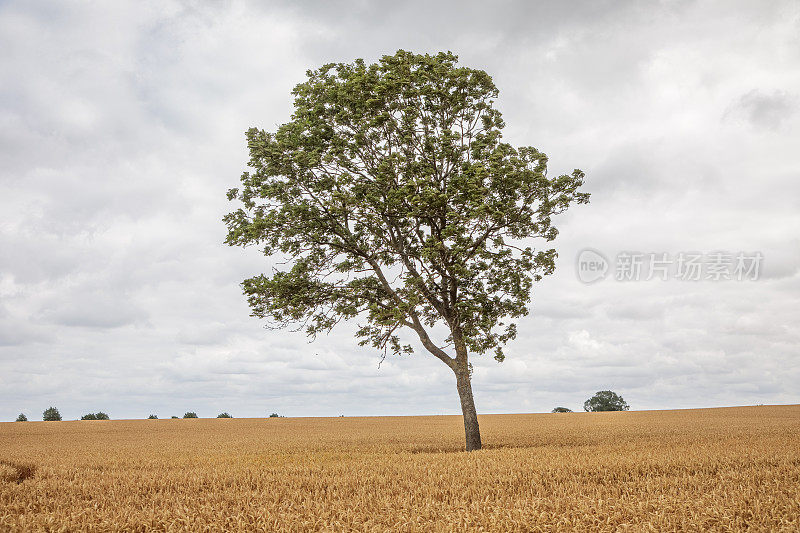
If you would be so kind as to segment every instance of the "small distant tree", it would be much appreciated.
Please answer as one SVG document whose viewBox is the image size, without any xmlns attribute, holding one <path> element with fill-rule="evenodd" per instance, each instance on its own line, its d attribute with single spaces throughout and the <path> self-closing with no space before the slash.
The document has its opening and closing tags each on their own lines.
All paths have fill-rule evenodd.
<svg viewBox="0 0 800 533">
<path fill-rule="evenodd" d="M 102 412 L 99 412 L 95 413 L 90 413 L 82 416 L 80 420 L 109 420 L 109 416 L 106 413 Z"/>
<path fill-rule="evenodd" d="M 218 418 L 233 418 L 229 413 L 225 412 L 218 414 L 217 417 Z"/>
<path fill-rule="evenodd" d="M 193 418 L 198 418 L 197 414 L 194 412 L 186 412 L 183 416 L 184 419 Z"/>
<path fill-rule="evenodd" d="M 158 417 L 154 414 L 150 414 L 148 417 L 148 419 L 158 419 Z"/>
<path fill-rule="evenodd" d="M 615 411 L 625 411 L 629 410 L 629 406 L 621 396 L 610 390 L 599 391 L 584 403 L 584 410 L 588 412 Z"/>
<path fill-rule="evenodd" d="M 569 413 L 574 412 L 570 409 L 565 407 L 557 407 L 552 410 L 552 413 Z"/>
<path fill-rule="evenodd" d="M 16 420 L 17 422 L 21 422 L 28 421 L 27 416 L 22 413 L 20 413 Z"/>
<path fill-rule="evenodd" d="M 173 416 L 175 415 L 171 416 L 171 419 L 179 419 L 179 417 L 177 416 Z"/>
<path fill-rule="evenodd" d="M 57 408 L 53 407 L 50 407 L 43 412 L 43 421 L 61 421 L 62 418 Z"/>
<path fill-rule="evenodd" d="M 281 416 L 276 413 L 273 413 L 268 416 L 271 418 L 277 418 Z"/>
</svg>

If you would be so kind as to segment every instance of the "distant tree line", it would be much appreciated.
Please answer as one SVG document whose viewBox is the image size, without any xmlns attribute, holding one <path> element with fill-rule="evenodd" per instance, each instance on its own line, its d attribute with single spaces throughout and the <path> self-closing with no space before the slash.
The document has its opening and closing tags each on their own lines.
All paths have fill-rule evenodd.
<svg viewBox="0 0 800 533">
<path fill-rule="evenodd" d="M 609 390 L 599 391 L 584 402 L 584 410 L 588 412 L 619 411 L 625 411 L 629 410 L 629 406 L 625 400 L 618 394 Z M 51 406 L 43 412 L 43 421 L 62 421 L 61 415 L 57 408 Z M 109 415 L 101 411 L 96 413 L 89 413 L 81 416 L 81 420 L 110 420 Z M 571 409 L 559 406 L 553 409 L 551 413 L 569 413 L 573 412 Z M 197 412 L 189 412 L 183 415 L 184 419 L 198 418 Z M 29 420 L 24 413 L 20 413 L 16 420 L 18 422 L 24 422 Z M 227 412 L 222 412 L 215 418 L 234 418 Z M 269 416 L 269 418 L 280 418 L 283 416 L 273 412 Z M 158 419 L 158 415 L 151 414 L 146 418 L 151 419 Z M 172 415 L 171 419 L 177 419 L 180 417 Z"/>
<path fill-rule="evenodd" d="M 625 411 L 629 410 L 629 406 L 621 396 L 610 390 L 600 391 L 584 402 L 584 410 L 588 412 L 619 411 Z M 61 421 L 62 417 L 58 409 L 54 407 L 50 407 L 43 412 L 43 421 Z M 81 420 L 110 420 L 109 415 L 101 411 L 96 413 L 89 413 L 81 416 Z M 573 412 L 571 409 L 559 406 L 553 409 L 551 413 L 569 413 Z M 183 415 L 184 419 L 198 418 L 197 412 L 189 412 Z M 18 422 L 24 422 L 29 420 L 24 413 L 20 413 L 16 420 Z M 215 417 L 218 418 L 233 418 L 233 416 L 227 412 L 222 412 Z M 269 418 L 282 418 L 283 416 L 274 412 L 269 415 Z M 151 419 L 158 419 L 158 415 L 151 414 L 146 418 Z M 172 415 L 171 419 L 177 419 L 180 417 Z"/>
<path fill-rule="evenodd" d="M 42 421 L 61 421 L 62 417 L 58 409 L 54 407 L 49 407 L 43 412 Z M 89 413 L 81 416 L 80 420 L 110 420 L 109 415 L 104 412 L 100 411 L 96 413 Z M 199 418 L 196 412 L 185 412 L 182 418 L 186 419 L 195 418 Z M 24 413 L 20 413 L 16 419 L 17 422 L 25 422 L 29 420 Z M 227 412 L 222 412 L 215 418 L 233 418 L 233 416 Z M 283 416 L 276 413 L 271 413 L 268 418 L 277 418 Z M 146 419 L 158 419 L 158 415 L 150 414 Z M 179 419 L 180 417 L 172 415 L 170 419 Z"/>
</svg>

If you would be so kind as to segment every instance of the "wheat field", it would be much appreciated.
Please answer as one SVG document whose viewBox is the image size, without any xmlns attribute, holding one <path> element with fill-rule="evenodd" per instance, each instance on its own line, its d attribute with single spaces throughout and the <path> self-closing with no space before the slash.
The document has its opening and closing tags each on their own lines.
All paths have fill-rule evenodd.
<svg viewBox="0 0 800 533">
<path fill-rule="evenodd" d="M 457 416 L 346 418 L 226 419 L 33 422 L 0 423 L 0 531 L 317 531 L 328 530 L 409 531 L 548 531 L 781 530 L 800 531 L 800 406 L 761 406 L 697 410 L 513 415 L 486 415 L 479 417 L 486 449 L 470 453 L 462 452 L 463 425 Z"/>
</svg>

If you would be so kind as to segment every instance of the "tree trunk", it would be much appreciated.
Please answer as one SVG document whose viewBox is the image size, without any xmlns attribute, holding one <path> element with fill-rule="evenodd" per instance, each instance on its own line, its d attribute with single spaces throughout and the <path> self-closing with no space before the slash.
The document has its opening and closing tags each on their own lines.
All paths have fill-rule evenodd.
<svg viewBox="0 0 800 533">
<path fill-rule="evenodd" d="M 457 385 L 459 395 L 461 403 L 466 439 L 466 451 L 481 450 L 481 440 L 479 426 L 472 391 L 471 382 L 468 369 L 461 371 L 456 371 Z"/>
</svg>

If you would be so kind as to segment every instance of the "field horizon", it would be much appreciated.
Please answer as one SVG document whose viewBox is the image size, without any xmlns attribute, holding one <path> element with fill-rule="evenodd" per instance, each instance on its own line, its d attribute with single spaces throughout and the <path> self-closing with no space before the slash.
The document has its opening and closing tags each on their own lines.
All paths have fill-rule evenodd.
<svg viewBox="0 0 800 533">
<path fill-rule="evenodd" d="M 334 419 L 347 418 L 351 419 L 392 418 L 452 417 L 462 419 L 462 414 L 444 413 L 431 413 L 433 414 L 395 415 L 347 415 L 329 416 L 307 415 L 281 415 L 277 417 L 271 417 L 267 415 L 259 417 L 249 416 L 233 416 L 220 419 L 215 416 L 199 416 L 195 418 L 187 418 L 179 417 L 174 419 L 166 416 L 151 420 L 146 417 L 136 418 L 112 418 L 108 420 L 84 420 L 69 418 L 58 422 L 120 422 L 147 421 L 151 423 L 155 420 L 188 420 L 203 419 L 208 420 L 212 419 L 227 420 L 231 419 L 242 420 L 260 420 L 273 418 L 290 419 Z M 780 407 L 800 407 L 800 403 L 791 403 L 789 404 L 750 404 L 723 406 L 695 407 L 689 407 L 665 409 L 632 409 L 623 412 L 667 413 L 678 411 L 694 411 L 747 408 Z M 553 413 L 549 411 L 503 412 L 493 412 L 479 413 L 478 417 L 491 416 L 547 415 L 566 414 L 593 414 L 580 410 L 575 410 L 570 413 Z M 5 424 L 14 424 L 19 423 L 10 420 L 0 421 L 0 425 Z M 29 420 L 25 422 L 45 422 L 42 420 Z"/>
<path fill-rule="evenodd" d="M 131 420 L 0 423 L 0 530 L 21 531 L 57 530 L 159 531 L 182 530 L 363 530 L 438 531 L 462 529 L 521 531 L 585 529 L 602 530 L 683 529 L 723 530 L 748 528 L 793 531 L 800 528 L 800 404 L 649 411 L 582 413 L 481 414 L 484 450 L 463 453 L 463 423 L 458 415 L 370 417 L 329 417 Z"/>
</svg>

